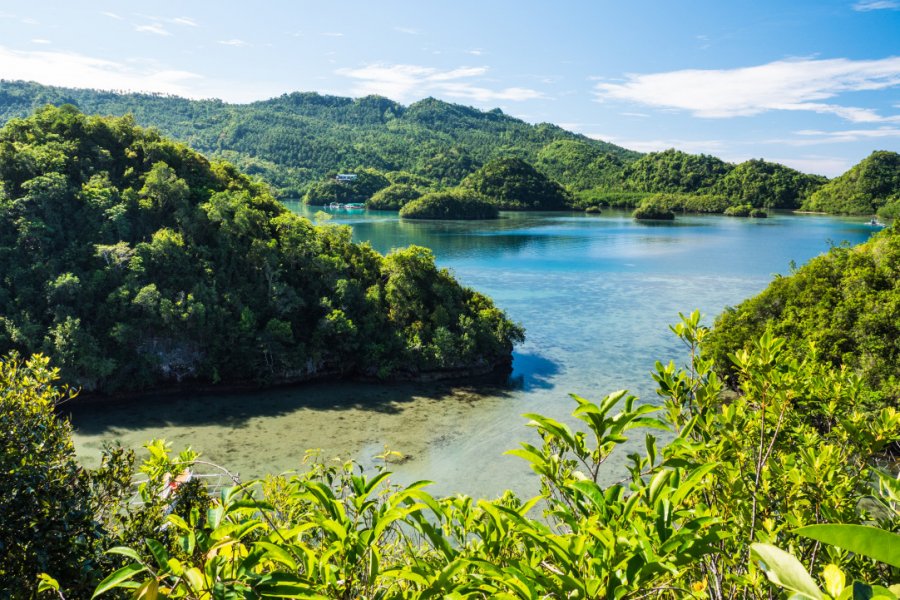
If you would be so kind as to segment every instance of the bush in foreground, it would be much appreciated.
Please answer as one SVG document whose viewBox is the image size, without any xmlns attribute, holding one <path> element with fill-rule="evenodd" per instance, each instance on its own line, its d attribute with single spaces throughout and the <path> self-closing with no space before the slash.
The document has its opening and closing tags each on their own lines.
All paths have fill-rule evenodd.
<svg viewBox="0 0 900 600">
<path fill-rule="evenodd" d="M 334 466 L 315 460 L 304 474 L 244 483 L 229 473 L 235 485 L 204 501 L 201 488 L 176 488 L 164 503 L 153 499 L 170 486 L 167 476 L 198 465 L 194 452 L 173 457 L 164 443 L 154 442 L 143 470 L 150 479 L 141 490 L 146 502 L 143 520 L 121 519 L 122 528 L 105 533 L 108 539 L 126 541 L 110 555 L 122 561 L 119 570 L 107 569 L 95 596 L 130 587 L 136 597 L 309 597 L 313 598 L 534 597 L 626 598 L 650 595 L 667 598 L 771 598 L 772 590 L 750 550 L 751 541 L 787 548 L 814 573 L 840 571 L 848 577 L 886 586 L 893 582 L 889 566 L 818 543 L 794 530 L 811 524 L 877 522 L 880 528 L 894 532 L 900 525 L 890 486 L 872 488 L 869 480 L 893 481 L 871 467 L 874 458 L 900 437 L 900 416 L 894 408 L 884 408 L 873 418 L 860 411 L 860 380 L 811 360 L 794 360 L 785 350 L 785 341 L 767 334 L 734 356 L 740 393 L 723 403 L 722 386 L 703 350 L 707 333 L 695 312 L 673 328 L 691 354 L 686 369 L 657 363 L 654 375 L 663 406 L 642 405 L 622 390 L 594 403 L 576 396 L 574 418 L 581 430 L 540 414 L 525 415 L 540 438 L 509 452 L 527 461 L 541 479 L 541 495 L 525 502 L 508 492 L 497 500 L 431 496 L 422 481 L 403 487 L 391 486 L 387 470 L 365 473 L 351 462 Z M 628 455 L 625 479 L 606 485 L 606 463 L 635 432 L 643 436 L 644 450 Z M 810 410 L 825 396 L 834 400 L 835 408 L 825 423 L 812 419 Z M 660 448 L 651 430 L 668 429 L 673 441 Z M 47 573 L 65 586 L 61 573 Z"/>
</svg>

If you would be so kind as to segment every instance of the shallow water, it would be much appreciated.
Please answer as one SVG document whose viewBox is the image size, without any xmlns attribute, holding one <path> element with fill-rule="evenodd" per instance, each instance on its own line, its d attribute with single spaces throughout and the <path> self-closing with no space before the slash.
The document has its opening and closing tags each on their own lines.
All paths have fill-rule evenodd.
<svg viewBox="0 0 900 600">
<path fill-rule="evenodd" d="M 460 281 L 490 295 L 513 319 L 525 325 L 527 340 L 515 350 L 513 370 L 508 382 L 399 385 L 331 383 L 231 395 L 191 394 L 102 407 L 72 407 L 77 451 L 87 464 L 95 464 L 103 440 L 116 440 L 133 447 L 160 436 L 179 446 L 190 444 L 209 458 L 248 478 L 301 468 L 306 449 L 319 447 L 325 457 L 352 458 L 371 466 L 386 446 L 409 456 L 406 462 L 392 466 L 396 481 L 435 480 L 434 492 L 493 496 L 510 487 L 523 494 L 535 491 L 535 480 L 524 461 L 502 454 L 532 436 L 520 414 L 534 411 L 564 419 L 573 406 L 569 392 L 593 399 L 625 387 L 647 402 L 657 401 L 650 372 L 655 361 L 684 360 L 683 350 L 667 328 L 683 312 L 700 309 L 709 321 L 722 310 L 762 290 L 773 276 L 828 249 L 829 243 L 862 243 L 874 231 L 860 219 L 782 214 L 759 220 L 709 216 L 682 216 L 672 223 L 636 223 L 627 213 L 609 212 L 599 215 L 560 213 L 505 213 L 495 222 L 404 222 L 389 212 L 334 213 L 332 222 L 352 225 L 357 240 L 370 242 L 380 252 L 414 243 L 432 248 L 440 265 L 451 269 Z M 607 477 L 614 480 L 622 476 L 621 462 L 611 461 Z M 305 212 L 298 203 L 287 203 L 294 211 Z"/>
</svg>

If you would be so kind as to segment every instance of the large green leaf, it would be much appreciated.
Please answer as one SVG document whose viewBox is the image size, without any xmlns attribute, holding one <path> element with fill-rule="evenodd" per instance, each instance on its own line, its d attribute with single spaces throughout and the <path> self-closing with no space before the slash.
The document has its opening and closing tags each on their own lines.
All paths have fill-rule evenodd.
<svg viewBox="0 0 900 600">
<path fill-rule="evenodd" d="M 812 578 L 796 557 L 772 545 L 759 543 L 753 543 L 751 547 L 752 554 L 756 560 L 760 561 L 760 566 L 770 581 L 783 588 L 798 594 L 803 598 L 814 600 L 822 600 L 824 596 Z"/>
<path fill-rule="evenodd" d="M 96 588 L 91 598 L 94 598 L 110 590 L 120 586 L 124 583 L 130 580 L 137 574 L 147 569 L 139 563 L 132 563 L 116 571 L 103 580 Z"/>
<path fill-rule="evenodd" d="M 795 530 L 796 534 L 828 544 L 868 557 L 900 569 L 900 535 L 871 526 L 844 524 L 823 524 L 808 526 Z"/>
</svg>

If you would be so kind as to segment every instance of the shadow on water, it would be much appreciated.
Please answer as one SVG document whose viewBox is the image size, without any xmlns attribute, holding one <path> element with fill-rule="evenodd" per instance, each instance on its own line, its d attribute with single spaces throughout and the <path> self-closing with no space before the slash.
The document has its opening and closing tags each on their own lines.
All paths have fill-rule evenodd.
<svg viewBox="0 0 900 600">
<path fill-rule="evenodd" d="M 553 389 L 555 385 L 552 379 L 561 372 L 559 363 L 553 361 L 541 355 L 534 353 L 525 353 L 513 352 L 513 370 L 509 377 L 509 384 L 513 389 L 524 391 Z"/>
<path fill-rule="evenodd" d="M 476 403 L 483 398 L 508 398 L 518 388 L 510 383 L 509 370 L 500 371 L 463 382 L 457 380 L 419 383 L 319 382 L 247 392 L 204 392 L 180 395 L 152 395 L 124 400 L 78 402 L 77 398 L 61 407 L 79 433 L 85 435 L 120 434 L 127 431 L 136 431 L 166 427 L 192 427 L 212 425 L 225 425 L 232 429 L 242 429 L 252 419 L 282 417 L 301 413 L 338 414 L 353 411 L 375 414 L 401 416 L 413 402 L 436 401 Z"/>
</svg>

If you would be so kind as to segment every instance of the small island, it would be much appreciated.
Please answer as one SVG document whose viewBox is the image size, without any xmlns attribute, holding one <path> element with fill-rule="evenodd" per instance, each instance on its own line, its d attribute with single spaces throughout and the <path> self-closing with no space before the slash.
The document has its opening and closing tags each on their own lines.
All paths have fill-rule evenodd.
<svg viewBox="0 0 900 600">
<path fill-rule="evenodd" d="M 473 220 L 496 219 L 500 215 L 497 206 L 478 194 L 470 190 L 449 190 L 451 191 L 432 192 L 406 204 L 400 211 L 400 216 L 405 219 L 458 220 Z"/>
<path fill-rule="evenodd" d="M 675 215 L 672 209 L 665 203 L 651 197 L 646 200 L 633 211 L 632 215 L 635 220 L 674 220 Z"/>
<path fill-rule="evenodd" d="M 561 185 L 538 171 L 526 161 L 516 158 L 504 158 L 491 161 L 464 179 L 460 186 L 474 191 L 487 198 L 501 210 L 570 210 L 574 201 L 572 194 Z"/>
<path fill-rule="evenodd" d="M 423 193 L 420 189 L 409 184 L 398 183 L 389 186 L 380 190 L 365 202 L 366 208 L 374 210 L 378 210 L 395 211 L 399 210 L 408 203 L 421 197 Z"/>
</svg>

